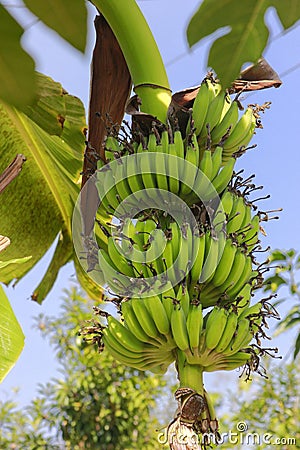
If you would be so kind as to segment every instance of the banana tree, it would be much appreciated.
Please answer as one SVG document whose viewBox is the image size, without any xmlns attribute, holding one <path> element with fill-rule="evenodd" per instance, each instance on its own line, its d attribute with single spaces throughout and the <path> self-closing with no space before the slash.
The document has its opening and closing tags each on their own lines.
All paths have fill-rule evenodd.
<svg viewBox="0 0 300 450">
<path fill-rule="evenodd" d="M 75 209 L 82 221 L 83 244 L 77 229 L 71 231 L 71 217 L 79 190 L 85 123 L 82 105 L 49 78 L 38 75 L 39 95 L 34 104 L 21 112 L 3 104 L 3 145 L 10 149 L 21 144 L 22 151 L 31 164 L 31 172 L 19 178 L 12 210 L 28 219 L 26 229 L 30 230 L 30 244 L 34 251 L 24 246 L 24 227 L 16 228 L 14 239 L 18 247 L 33 257 L 23 269 L 1 274 L 3 283 L 25 275 L 59 234 L 57 246 L 52 262 L 41 284 L 34 292 L 33 298 L 41 302 L 51 287 L 60 267 L 74 258 L 79 277 L 86 287 L 101 285 L 97 295 L 105 289 L 122 314 L 126 325 L 109 315 L 106 327 L 102 321 L 86 330 L 87 334 L 123 363 L 138 369 L 163 373 L 174 360 L 178 372 L 179 388 L 176 392 L 180 410 L 167 431 L 167 440 L 172 448 L 183 448 L 178 436 L 183 432 L 190 441 L 211 432 L 218 439 L 218 425 L 213 406 L 203 384 L 203 373 L 218 370 L 230 370 L 244 365 L 248 377 L 252 370 L 261 371 L 258 358 L 267 352 L 260 345 L 261 338 L 266 336 L 263 326 L 267 317 L 277 316 L 267 299 L 249 307 L 252 294 L 262 283 L 263 264 L 257 264 L 253 253 L 258 249 L 260 222 L 268 218 L 267 213 L 253 214 L 255 207 L 249 197 L 254 187 L 251 179 L 242 180 L 233 170 L 236 159 L 245 152 L 256 128 L 260 126 L 259 115 L 268 105 L 247 109 L 243 115 L 239 114 L 238 92 L 280 85 L 279 77 L 262 58 L 256 66 L 246 70 L 234 83 L 223 85 L 209 73 L 199 87 L 185 90 L 172 96 L 164 65 L 151 32 L 135 1 L 93 0 L 94 4 L 106 20 L 98 19 L 100 44 L 110 33 L 109 46 L 100 59 L 95 46 L 88 141 L 85 153 L 81 196 Z M 113 80 L 106 80 L 106 94 L 110 86 L 110 95 L 99 104 L 96 100 L 96 76 L 109 68 Z M 127 105 L 127 112 L 132 115 L 132 125 L 127 128 L 121 124 L 131 83 L 136 94 Z M 132 216 L 124 217 L 124 210 L 117 210 L 122 202 L 132 212 L 138 202 L 140 210 Z M 41 211 L 38 224 L 32 218 L 36 210 Z M 10 230 L 16 217 L 8 217 Z M 26 190 L 21 202 L 19 194 L 25 186 Z M 145 187 L 149 194 L 137 196 Z M 122 90 L 116 80 L 119 71 Z M 77 256 L 73 253 L 72 233 Z M 94 222 L 100 226 L 94 234 Z M 248 346 L 255 335 L 256 343 Z M 112 222 L 116 217 L 121 227 Z M 204 309 L 213 307 L 205 316 Z M 36 2 L 27 0 L 32 8 Z M 174 213 L 178 221 L 170 220 Z M 100 317 L 108 314 L 99 310 Z"/>
<path fill-rule="evenodd" d="M 261 340 L 266 337 L 266 319 L 279 316 L 269 302 L 272 296 L 250 305 L 255 290 L 262 286 L 265 264 L 257 261 L 255 252 L 260 249 L 261 222 L 269 218 L 268 213 L 258 212 L 250 193 L 256 190 L 252 177 L 244 179 L 233 171 L 236 160 L 245 153 L 256 129 L 261 127 L 260 115 L 269 105 L 249 107 L 241 115 L 240 92 L 280 85 L 281 81 L 264 59 L 242 73 L 239 79 L 225 87 L 210 72 L 197 88 L 186 89 L 172 96 L 165 69 L 155 41 L 135 1 L 92 0 L 110 26 L 120 46 L 132 80 L 135 95 L 128 101 L 126 110 L 132 117 L 131 125 L 115 123 L 104 106 L 90 117 L 90 128 L 98 116 L 105 122 L 106 128 L 98 142 L 88 140 L 86 157 L 94 156 L 93 165 L 86 164 L 85 181 L 73 215 L 73 241 L 77 254 L 87 254 L 83 267 L 106 291 L 105 299 L 115 305 L 123 321 L 96 307 L 99 320 L 83 331 L 87 338 L 125 364 L 138 370 L 165 373 L 171 363 L 175 363 L 179 384 L 175 394 L 178 404 L 177 414 L 166 430 L 164 443 L 173 449 L 204 448 L 221 440 L 215 409 L 204 386 L 203 376 L 205 372 L 242 368 L 248 380 L 252 371 L 264 374 L 259 358 L 277 350 L 262 348 Z M 101 242 L 95 235 L 94 226 L 103 232 Z"/>
</svg>

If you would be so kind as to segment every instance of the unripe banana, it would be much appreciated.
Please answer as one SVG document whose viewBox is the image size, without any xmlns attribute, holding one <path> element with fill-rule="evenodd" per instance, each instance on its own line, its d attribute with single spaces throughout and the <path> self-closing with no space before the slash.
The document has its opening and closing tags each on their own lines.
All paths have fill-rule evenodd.
<svg viewBox="0 0 300 450">
<path fill-rule="evenodd" d="M 229 275 L 234 262 L 235 257 L 237 249 L 237 246 L 232 242 L 229 237 L 226 241 L 224 248 L 223 253 L 220 259 L 213 278 L 211 282 L 213 286 L 217 287 L 221 286 L 225 282 Z"/>
<path fill-rule="evenodd" d="M 132 332 L 123 325 L 115 318 L 113 316 L 109 316 L 107 320 L 108 322 L 108 326 L 107 331 L 117 338 L 121 345 L 129 350 L 133 353 L 139 353 L 146 349 L 145 344 L 136 338 Z"/>
<path fill-rule="evenodd" d="M 135 314 L 140 324 L 144 330 L 147 335 L 151 338 L 158 340 L 160 339 L 160 334 L 156 326 L 152 316 L 149 312 L 147 308 L 143 299 L 142 299 L 135 298 L 131 299 L 131 304 Z"/>
<path fill-rule="evenodd" d="M 140 161 L 137 154 L 132 154 L 126 159 L 127 177 L 127 181 L 132 193 L 134 193 L 140 190 L 145 190 L 145 185 L 144 187 L 142 176 L 140 172 L 139 167 L 140 166 L 139 161 Z"/>
<path fill-rule="evenodd" d="M 190 300 L 189 295 L 187 288 L 180 284 L 177 294 L 176 299 L 180 305 L 186 317 L 187 317 L 189 309 L 190 304 Z"/>
<path fill-rule="evenodd" d="M 228 346 L 236 330 L 237 325 L 238 321 L 238 317 L 236 313 L 234 312 L 230 312 L 227 318 L 227 320 L 226 325 L 220 340 L 219 340 L 218 344 L 215 348 L 215 352 L 219 353 L 223 353 L 223 352 Z"/>
<path fill-rule="evenodd" d="M 223 116 L 230 105 L 228 100 L 228 96 L 230 98 L 227 93 L 224 93 L 224 91 L 220 91 L 215 97 L 209 104 L 206 116 L 204 126 L 203 125 L 199 138 L 201 143 L 205 139 L 208 133 L 208 126 L 210 131 L 210 132 L 214 129 L 216 125 L 220 122 Z"/>
<path fill-rule="evenodd" d="M 253 305 L 242 311 L 239 317 L 239 320 L 246 318 L 250 319 L 251 318 L 255 318 L 259 316 L 262 308 L 262 304 L 261 302 L 257 302 L 257 303 Z"/>
<path fill-rule="evenodd" d="M 218 175 L 212 180 L 212 184 L 219 195 L 225 189 L 232 177 L 233 173 L 234 166 L 236 161 L 233 157 L 228 159 L 228 160 Z"/>
<path fill-rule="evenodd" d="M 168 335 L 170 331 L 170 322 L 167 314 L 160 298 L 158 295 L 153 295 L 144 299 L 145 304 L 153 319 L 157 329 L 159 333 L 164 335 Z"/>
<path fill-rule="evenodd" d="M 240 229 L 245 217 L 246 211 L 246 206 L 243 197 L 241 196 L 238 197 L 232 194 L 234 200 L 232 209 L 228 218 L 227 229 L 227 233 L 229 234 L 237 232 Z"/>
<path fill-rule="evenodd" d="M 190 304 L 189 311 L 187 317 L 187 321 L 186 323 L 189 340 L 189 346 L 193 353 L 197 353 L 200 341 L 200 336 L 202 331 L 203 325 L 203 320 L 202 307 L 201 303 L 197 304 L 193 303 L 194 304 Z"/>
<path fill-rule="evenodd" d="M 172 312 L 174 308 L 174 303 L 176 298 L 176 294 L 170 281 L 167 281 L 166 286 L 164 287 L 168 288 L 161 294 L 162 298 L 162 303 L 164 307 L 169 320 L 171 322 L 171 318 Z"/>
<path fill-rule="evenodd" d="M 106 162 L 112 161 L 115 159 L 114 156 L 115 153 L 120 154 L 122 150 L 122 149 L 117 140 L 117 139 L 112 136 L 107 136 L 105 142 L 105 148 L 104 146 L 105 152 L 105 156 Z"/>
<path fill-rule="evenodd" d="M 243 348 L 245 340 L 249 335 L 250 331 L 250 324 L 248 319 L 239 317 L 237 327 L 230 342 L 227 347 L 227 348 L 223 350 L 223 355 L 231 355 L 236 353 L 242 348 Z M 249 343 L 252 338 L 252 333 L 249 341 Z"/>
<path fill-rule="evenodd" d="M 206 329 L 205 338 L 205 345 L 208 350 L 213 350 L 218 344 L 221 338 L 227 323 L 228 311 L 223 308 L 214 307 L 208 315 L 205 325 L 205 331 Z"/>
<path fill-rule="evenodd" d="M 258 214 L 257 214 L 252 218 L 251 223 L 251 227 L 248 232 L 245 233 L 245 237 L 243 239 L 243 243 L 246 244 L 248 251 L 251 252 L 252 248 L 257 244 L 258 240 L 258 235 L 260 227 L 260 218 Z"/>
<path fill-rule="evenodd" d="M 211 180 L 213 180 L 217 175 L 222 165 L 222 157 L 223 151 L 222 147 L 218 146 L 214 149 L 212 156 L 212 163 Z"/>
<path fill-rule="evenodd" d="M 253 136 L 256 124 L 256 120 L 253 111 L 251 107 L 248 107 L 233 129 L 229 136 L 224 143 L 224 155 L 228 156 L 231 155 L 241 147 L 247 145 Z"/>
<path fill-rule="evenodd" d="M 155 172 L 155 155 L 152 154 L 156 151 L 156 136 L 152 133 L 150 133 L 148 141 L 148 151 L 143 152 L 143 156 L 140 161 L 141 170 L 141 174 L 143 182 L 145 189 L 152 189 L 157 188 L 157 182 Z"/>
<path fill-rule="evenodd" d="M 229 134 L 230 134 L 232 130 L 233 130 L 237 123 L 239 118 L 239 110 L 238 105 L 236 101 L 231 102 L 231 103 L 229 108 L 219 124 L 212 130 L 211 135 L 212 142 L 217 145 L 228 132 L 229 130 Z"/>
<path fill-rule="evenodd" d="M 189 341 L 186 322 L 186 318 L 185 314 L 183 310 L 180 306 L 176 306 L 172 311 L 171 320 L 171 326 L 172 330 L 173 338 L 177 346 L 180 350 L 185 351 L 189 349 Z"/>
<path fill-rule="evenodd" d="M 236 308 L 238 316 L 240 316 L 243 310 L 244 311 L 249 306 L 251 299 L 252 290 L 252 286 L 251 283 L 247 283 L 239 292 L 237 296 L 238 299 L 239 297 L 239 300 L 236 305 Z"/>
<path fill-rule="evenodd" d="M 109 237 L 108 240 L 108 252 L 109 256 L 113 262 L 118 271 L 129 277 L 133 277 L 135 276 L 134 271 L 131 264 L 129 264 L 129 261 L 125 258 L 124 257 L 121 252 L 121 246 L 120 248 L 113 237 Z M 120 251 L 117 250 L 117 245 L 120 249 Z"/>
<path fill-rule="evenodd" d="M 200 170 L 204 173 L 209 180 L 211 180 L 213 166 L 212 159 L 212 155 L 210 150 L 205 150 L 203 153 L 199 166 Z"/>
<path fill-rule="evenodd" d="M 233 298 L 238 294 L 245 285 L 247 283 L 255 276 L 256 272 L 253 272 L 252 267 L 252 261 L 251 257 L 247 256 L 245 258 L 245 262 L 244 269 L 239 279 L 234 285 L 232 288 L 228 289 L 227 293 L 228 297 Z"/>
<path fill-rule="evenodd" d="M 196 97 L 194 101 L 193 108 L 193 114 L 194 126 L 196 130 L 196 135 L 200 134 L 205 124 L 206 117 L 209 105 L 215 96 L 215 92 L 213 84 L 208 78 L 202 82 Z"/>
<path fill-rule="evenodd" d="M 169 191 L 177 195 L 178 195 L 180 188 L 180 182 L 179 165 L 177 159 L 179 156 L 177 152 L 177 148 L 175 143 L 169 143 L 168 148 L 168 153 L 169 155 L 175 157 L 170 160 L 168 173 L 169 173 L 168 179 Z"/>
<path fill-rule="evenodd" d="M 198 237 L 200 238 L 194 238 L 195 245 L 194 246 L 194 252 L 193 259 L 194 263 L 191 268 L 189 275 L 190 279 L 189 288 L 191 293 L 196 283 L 200 282 L 199 281 L 203 266 L 204 259 L 205 253 L 205 235 L 203 232 L 203 234 Z"/>
<path fill-rule="evenodd" d="M 213 277 L 216 270 L 218 264 L 219 248 L 219 240 L 213 237 L 209 231 L 205 235 L 205 260 L 201 274 L 200 279 L 200 283 L 204 283 L 208 284 Z"/>
<path fill-rule="evenodd" d="M 118 180 L 116 187 L 120 201 L 124 200 L 132 194 L 132 192 L 127 179 L 127 157 L 124 161 L 124 158 L 119 158 L 116 160 L 115 173 L 115 180 Z"/>
<path fill-rule="evenodd" d="M 125 300 L 127 301 L 122 301 L 121 306 L 122 315 L 124 319 L 125 324 L 130 331 L 134 334 L 136 338 L 142 342 L 149 343 L 154 346 L 159 348 L 161 345 L 157 340 L 152 339 L 147 335 L 137 319 L 131 304 L 131 300 Z"/>
</svg>

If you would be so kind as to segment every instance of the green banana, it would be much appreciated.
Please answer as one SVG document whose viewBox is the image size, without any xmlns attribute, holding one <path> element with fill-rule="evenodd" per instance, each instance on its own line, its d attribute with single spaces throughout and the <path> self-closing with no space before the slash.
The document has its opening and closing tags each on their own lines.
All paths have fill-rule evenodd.
<svg viewBox="0 0 300 450">
<path fill-rule="evenodd" d="M 217 146 L 213 151 L 212 157 L 212 161 L 211 180 L 213 180 L 217 175 L 222 165 L 222 158 L 223 150 L 221 146 Z"/>
<path fill-rule="evenodd" d="M 240 320 L 244 318 L 250 318 L 259 316 L 260 313 L 262 308 L 262 304 L 261 302 L 257 302 L 257 303 L 253 305 L 242 311 L 239 317 L 239 321 Z"/>
<path fill-rule="evenodd" d="M 208 350 L 214 350 L 218 344 L 221 338 L 223 333 L 226 326 L 227 321 L 228 311 L 223 308 L 215 307 L 209 313 L 205 325 L 205 331 L 206 329 L 205 338 L 205 345 Z"/>
<path fill-rule="evenodd" d="M 251 223 L 251 227 L 248 232 L 245 233 L 245 236 L 242 241 L 247 247 L 249 253 L 252 249 L 257 243 L 258 241 L 258 235 L 260 228 L 260 219 L 259 214 L 257 214 L 252 218 Z"/>
<path fill-rule="evenodd" d="M 186 324 L 187 328 L 187 332 L 189 340 L 189 345 L 192 352 L 198 354 L 198 349 L 200 342 L 200 336 L 202 331 L 203 325 L 203 320 L 202 307 L 201 303 L 197 304 L 192 302 L 189 307 L 189 312 L 188 312 Z"/>
<path fill-rule="evenodd" d="M 158 295 L 152 295 L 143 299 L 152 317 L 157 329 L 161 335 L 168 335 L 170 332 L 170 323 L 169 319 L 162 302 Z"/>
<path fill-rule="evenodd" d="M 117 244 L 112 236 L 111 235 L 108 239 L 108 254 L 110 258 L 119 272 L 129 277 L 133 277 L 135 276 L 134 271 L 131 264 L 129 262 L 122 254 L 122 253 L 117 250 Z"/>
<path fill-rule="evenodd" d="M 115 159 L 114 156 L 115 153 L 120 154 L 122 150 L 122 149 L 117 140 L 117 139 L 112 136 L 107 136 L 105 142 L 105 148 L 104 146 L 105 154 L 105 158 L 106 162 L 112 161 Z"/>
<path fill-rule="evenodd" d="M 224 248 L 223 253 L 220 259 L 213 278 L 210 283 L 215 287 L 219 287 L 224 284 L 229 275 L 234 262 L 235 257 L 237 249 L 237 247 L 230 238 L 227 238 Z"/>
<path fill-rule="evenodd" d="M 118 195 L 120 199 L 120 201 L 122 201 L 129 197 L 132 193 L 131 189 L 128 183 L 127 176 L 127 157 L 126 159 L 122 158 L 120 158 L 116 160 L 115 167 L 115 173 L 116 187 Z"/>
<path fill-rule="evenodd" d="M 213 166 L 212 159 L 212 155 L 211 150 L 205 150 L 203 153 L 199 166 L 200 170 L 204 173 L 209 180 L 211 180 Z"/>
<path fill-rule="evenodd" d="M 236 304 L 236 308 L 238 316 L 240 316 L 242 312 L 243 311 L 249 306 L 251 299 L 252 290 L 252 286 L 251 283 L 247 283 L 239 292 L 237 296 L 238 300 Z"/>
<path fill-rule="evenodd" d="M 225 189 L 232 177 L 233 173 L 234 166 L 236 161 L 234 157 L 232 157 L 228 159 L 228 160 L 221 170 L 219 174 L 212 180 L 212 184 L 213 186 L 219 195 Z"/>
<path fill-rule="evenodd" d="M 223 355 L 228 356 L 226 355 L 231 355 L 236 353 L 241 350 L 240 349 L 244 347 L 244 343 L 246 338 L 249 336 L 250 330 L 250 323 L 248 319 L 239 317 L 237 327 L 234 334 L 233 335 L 231 340 L 226 349 L 223 350 Z M 252 338 L 252 333 L 249 341 L 250 342 Z"/>
<path fill-rule="evenodd" d="M 238 321 L 238 317 L 236 313 L 232 311 L 228 314 L 226 325 L 220 340 L 219 340 L 218 344 L 215 348 L 214 351 L 218 353 L 223 353 L 223 352 L 228 346 L 236 330 L 237 325 Z"/>
<path fill-rule="evenodd" d="M 238 122 L 239 116 L 239 111 L 238 104 L 236 101 L 232 101 L 229 108 L 217 126 L 212 130 L 211 134 L 211 138 L 213 143 L 216 144 L 220 143 L 220 142 L 225 135 L 229 132 L 229 135 Z"/>
<path fill-rule="evenodd" d="M 247 145 L 253 136 L 256 124 L 256 119 L 253 112 L 252 108 L 248 107 L 233 129 L 229 136 L 225 141 L 223 146 L 224 150 L 224 156 L 230 156 L 241 147 Z"/>
<path fill-rule="evenodd" d="M 107 332 L 111 333 L 123 347 L 127 348 L 130 352 L 134 353 L 138 353 L 146 350 L 146 345 L 135 337 L 133 333 L 123 325 L 115 318 L 113 316 L 109 316 L 107 320 L 108 324 Z"/>
<path fill-rule="evenodd" d="M 157 340 L 162 343 L 165 341 L 159 332 L 157 328 L 153 318 L 145 304 L 144 299 L 132 298 L 131 300 L 131 304 L 138 321 L 145 332 L 149 337 Z"/>
<path fill-rule="evenodd" d="M 208 284 L 213 277 L 216 270 L 218 264 L 219 248 L 219 240 L 213 237 L 209 231 L 205 235 L 205 260 L 201 274 L 199 282 Z"/>
<path fill-rule="evenodd" d="M 194 239 L 195 244 L 194 247 L 194 252 L 193 259 L 194 263 L 191 268 L 189 275 L 190 281 L 189 285 L 190 293 L 192 292 L 194 287 L 199 281 L 202 270 L 204 260 L 205 252 L 205 242 L 206 240 L 205 235 L 204 233 L 199 236 L 199 238 Z"/>
<path fill-rule="evenodd" d="M 128 156 L 126 165 L 127 173 L 126 172 L 127 180 L 128 184 L 133 194 L 134 193 L 145 189 L 143 182 L 142 176 L 139 169 L 139 155 L 135 154 L 131 154 L 133 155 Z"/>
<path fill-rule="evenodd" d="M 200 134 L 206 122 L 206 117 L 209 105 L 215 96 L 215 90 L 213 84 L 210 79 L 205 79 L 201 84 L 198 92 L 193 104 L 193 115 L 192 115 L 194 123 L 194 127 L 196 131 L 196 135 Z"/>
<path fill-rule="evenodd" d="M 188 314 L 190 302 L 189 294 L 187 288 L 180 284 L 179 288 L 178 289 L 176 299 L 178 303 L 182 309 L 186 317 Z"/>
<path fill-rule="evenodd" d="M 149 343 L 154 346 L 159 348 L 162 345 L 157 341 L 150 338 L 146 333 L 138 321 L 131 304 L 131 300 L 123 300 L 121 304 L 121 309 L 125 324 L 130 331 L 134 334 L 136 338 L 142 342 Z"/>
<path fill-rule="evenodd" d="M 252 261 L 251 257 L 247 256 L 245 258 L 245 262 L 244 269 L 239 279 L 234 285 L 232 288 L 228 289 L 227 293 L 228 297 L 232 298 L 236 296 L 241 290 L 247 282 L 249 282 L 252 277 L 257 273 L 253 272 L 252 265 Z"/>
<path fill-rule="evenodd" d="M 207 112 L 205 119 L 205 126 L 203 126 L 200 135 L 198 139 L 203 142 L 203 139 L 207 137 L 208 133 L 208 126 L 210 131 L 210 132 L 214 129 L 217 124 L 221 121 L 222 117 L 230 105 L 228 101 L 228 97 L 230 98 L 227 93 L 224 93 L 224 91 L 220 91 L 212 100 L 209 104 Z"/>
<path fill-rule="evenodd" d="M 232 209 L 230 213 L 228 218 L 227 229 L 227 233 L 230 234 L 234 233 L 241 229 L 241 226 L 244 220 L 246 212 L 246 206 L 244 200 L 242 196 L 237 197 L 233 196 L 234 199 Z"/>
<path fill-rule="evenodd" d="M 174 303 L 176 296 L 176 294 L 174 290 L 170 281 L 168 281 L 166 285 L 169 286 L 169 289 L 168 289 L 161 294 L 162 298 L 162 303 L 164 307 L 169 320 L 170 322 L 171 320 L 171 318 L 172 312 L 174 308 Z"/>
<path fill-rule="evenodd" d="M 165 155 L 168 154 L 168 131 L 164 130 L 161 137 L 161 142 L 157 145 L 156 149 L 155 158 L 155 167 L 154 169 L 156 176 L 157 187 L 162 190 L 169 190 L 168 184 L 168 180 L 166 168 L 166 160 Z"/>
<path fill-rule="evenodd" d="M 186 317 L 184 312 L 180 305 L 178 305 L 173 309 L 171 317 L 171 327 L 174 341 L 179 349 L 186 352 L 189 348 L 189 341 L 186 322 Z"/>
<path fill-rule="evenodd" d="M 101 272 L 103 273 L 105 282 L 113 292 L 118 293 L 121 291 L 125 292 L 128 287 L 130 287 L 130 279 L 124 275 L 120 273 L 116 267 L 106 251 L 102 249 L 99 249 L 98 254 L 98 259 Z"/>
<path fill-rule="evenodd" d="M 143 182 L 145 189 L 153 189 L 157 188 L 157 182 L 155 172 L 155 154 L 153 154 L 156 150 L 156 138 L 153 133 L 149 135 L 148 146 L 148 151 L 143 152 L 143 156 L 140 160 L 141 174 Z"/>
</svg>

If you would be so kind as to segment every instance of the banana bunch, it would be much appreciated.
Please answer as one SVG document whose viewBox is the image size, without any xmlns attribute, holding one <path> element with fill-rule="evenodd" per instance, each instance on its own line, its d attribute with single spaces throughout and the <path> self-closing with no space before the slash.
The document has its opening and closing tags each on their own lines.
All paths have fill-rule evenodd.
<svg viewBox="0 0 300 450">
<path fill-rule="evenodd" d="M 223 153 L 222 157 L 223 163 L 226 163 L 231 156 L 241 148 L 245 148 L 253 137 L 256 126 L 256 116 L 251 107 L 248 107 L 241 117 L 239 117 L 239 106 L 236 100 L 232 100 L 228 93 L 221 90 L 221 86 L 217 82 L 210 78 L 205 78 L 202 83 L 193 104 L 193 110 L 192 115 L 198 141 L 201 148 L 213 148 L 219 145 L 223 146 Z"/>
<path fill-rule="evenodd" d="M 169 365 L 175 360 L 177 350 L 183 353 L 188 363 L 202 366 L 204 371 L 227 370 L 232 370 L 245 364 L 252 357 L 245 349 L 253 338 L 262 320 L 261 311 L 262 306 L 260 302 L 250 307 L 251 289 L 250 285 L 245 286 L 238 296 L 237 305 L 227 308 L 216 306 L 204 317 L 202 303 L 190 299 L 188 292 L 182 285 L 176 294 L 169 282 L 163 294 L 157 295 L 153 292 L 150 297 L 125 299 L 121 302 L 122 323 L 112 316 L 108 317 L 107 327 L 103 328 L 103 344 L 114 357 L 128 366 L 142 370 L 158 370 L 165 371 Z"/>
<path fill-rule="evenodd" d="M 218 235 L 218 239 L 215 238 L 209 230 L 205 234 L 199 237 L 198 253 L 193 258 L 194 263 L 189 273 L 189 293 L 191 297 L 195 297 L 200 301 L 204 308 L 211 306 L 221 302 L 233 302 L 238 294 L 247 283 L 259 276 L 258 271 L 253 270 L 251 255 L 248 255 L 244 248 L 240 246 L 229 237 L 222 233 Z"/>
<path fill-rule="evenodd" d="M 223 231 L 227 233 L 237 245 L 244 247 L 248 254 L 251 251 L 259 241 L 258 237 L 260 226 L 260 216 L 257 214 L 252 217 L 252 205 L 241 192 L 227 188 L 221 196 L 219 204 L 215 209 L 212 224 L 213 228 L 218 232 Z"/>
<path fill-rule="evenodd" d="M 204 308 L 212 306 L 218 302 L 233 302 L 243 287 L 260 274 L 252 268 L 252 259 L 244 247 L 238 245 L 233 239 L 222 232 L 215 236 L 209 228 L 205 233 L 193 228 L 187 222 L 180 226 L 175 222 L 171 222 L 165 232 L 157 228 L 157 224 L 153 219 L 137 220 L 135 225 L 131 219 L 126 219 L 120 229 L 118 234 L 109 236 L 107 242 L 107 250 L 100 249 L 98 255 L 100 270 L 106 283 L 112 291 L 117 294 L 121 292 L 129 297 L 137 295 L 141 292 L 151 288 L 159 280 L 163 283 L 168 280 L 175 289 L 176 294 L 180 289 L 180 283 L 186 279 L 189 296 L 199 300 Z"/>
<path fill-rule="evenodd" d="M 164 373 L 168 367 L 175 359 L 175 354 L 174 350 L 176 346 L 171 333 L 170 321 L 165 308 L 161 297 L 154 294 L 144 299 L 140 299 L 136 298 L 123 300 L 121 304 L 121 310 L 123 318 L 123 324 L 112 316 L 109 316 L 107 326 L 103 330 L 103 342 L 108 351 L 119 361 L 130 367 L 135 368 L 142 371 L 149 370 L 155 373 Z M 168 301 L 172 307 L 172 301 L 168 296 L 164 299 Z"/>
<path fill-rule="evenodd" d="M 201 303 L 194 300 L 190 300 L 188 312 L 184 311 L 183 305 L 173 306 L 171 317 L 171 326 L 173 338 L 178 349 L 184 354 L 188 364 L 195 364 L 203 367 L 203 371 L 207 372 L 219 370 L 231 370 L 244 365 L 251 359 L 251 354 L 245 350 L 253 338 L 262 320 L 261 310 L 262 306 L 260 302 L 252 306 L 249 306 L 251 297 L 251 286 L 247 285 L 240 292 L 236 300 L 236 305 L 224 307 L 216 306 L 207 314 L 203 317 L 203 308 Z"/>
<path fill-rule="evenodd" d="M 119 217 L 126 211 L 120 205 L 124 200 L 129 199 L 139 205 L 140 199 L 136 195 L 139 191 L 143 191 L 143 198 L 146 206 L 150 196 L 153 204 L 153 195 L 150 189 L 157 189 L 172 193 L 179 197 L 189 206 L 196 202 L 209 200 L 217 194 L 221 193 L 225 189 L 232 177 L 236 158 L 227 156 L 225 163 L 224 149 L 218 145 L 213 151 L 209 150 L 200 151 L 195 132 L 193 130 L 183 139 L 179 129 L 173 133 L 171 129 L 162 131 L 161 135 L 157 132 L 149 134 L 144 148 L 140 143 L 136 148 L 136 153 L 129 154 L 114 137 L 108 136 L 106 143 L 105 152 L 107 163 L 99 162 L 98 167 L 96 185 L 104 210 Z M 162 199 L 158 197 L 156 207 L 162 207 Z"/>
</svg>

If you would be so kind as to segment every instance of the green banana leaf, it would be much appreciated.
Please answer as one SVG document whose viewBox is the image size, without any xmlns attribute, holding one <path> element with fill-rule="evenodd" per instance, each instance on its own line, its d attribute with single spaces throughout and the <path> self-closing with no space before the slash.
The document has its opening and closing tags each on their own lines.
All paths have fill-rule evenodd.
<svg viewBox="0 0 300 450">
<path fill-rule="evenodd" d="M 74 205 L 80 190 L 80 174 L 85 143 L 85 129 L 86 125 L 84 108 L 80 100 L 68 94 L 60 84 L 41 74 L 37 74 L 38 84 L 38 94 L 35 103 L 21 112 L 5 104 L 0 104 L 0 147 L 1 151 L 0 172 L 6 167 L 15 154 L 20 153 L 24 154 L 27 160 L 20 174 L 6 189 L 2 194 L 0 203 L 1 233 L 10 237 L 11 244 L 3 256 L 3 261 L 13 260 L 21 255 L 32 256 L 23 264 L 12 263 L 1 269 L 0 281 L 7 284 L 14 280 L 17 281 L 33 268 L 49 248 L 58 235 L 57 250 L 54 255 L 47 272 L 39 287 L 39 292 L 35 291 L 35 299 L 41 302 L 50 290 L 61 267 L 73 257 L 73 250 L 71 235 L 71 219 Z"/>
<path fill-rule="evenodd" d="M 85 0 L 63 0 L 49 0 L 45 1 L 35 0 L 24 0 L 25 5 L 41 20 L 48 26 L 58 33 L 72 45 L 79 50 L 83 52 L 85 51 L 87 32 L 87 9 Z"/>
<path fill-rule="evenodd" d="M 1 285 L 0 288 L 0 362 L 0 384 L 9 372 L 14 366 L 21 353 L 24 346 L 24 334 L 15 316 L 8 300 Z"/>
<path fill-rule="evenodd" d="M 33 59 L 22 47 L 20 41 L 25 30 L 15 20 L 4 7 L 3 5 L 0 5 L 0 22 L 1 24 L 0 31 L 0 97 L 2 100 L 14 105 L 19 108 L 24 108 L 29 102 L 33 101 L 36 90 L 35 64 Z"/>
</svg>

